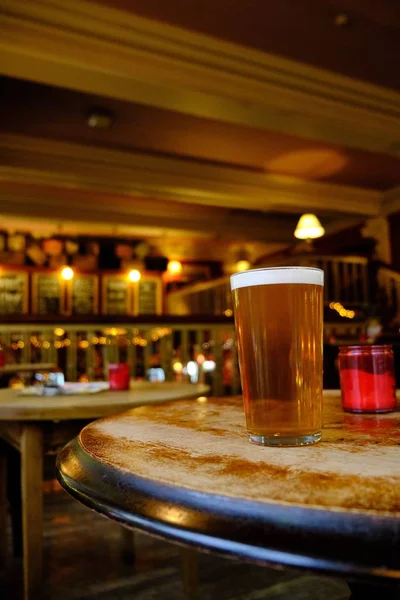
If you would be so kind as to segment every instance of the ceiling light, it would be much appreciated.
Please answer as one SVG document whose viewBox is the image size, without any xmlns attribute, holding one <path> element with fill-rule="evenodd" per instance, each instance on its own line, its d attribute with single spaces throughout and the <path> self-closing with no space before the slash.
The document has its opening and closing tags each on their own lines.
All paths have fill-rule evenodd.
<svg viewBox="0 0 400 600">
<path fill-rule="evenodd" d="M 129 281 L 134 282 L 138 282 L 141 278 L 141 272 L 136 269 L 131 269 L 133 270 L 129 271 L 128 276 Z"/>
<path fill-rule="evenodd" d="M 181 273 L 182 271 L 182 265 L 180 261 L 174 260 L 170 260 L 168 263 L 167 268 L 168 272 L 172 275 L 177 275 Z"/>
<path fill-rule="evenodd" d="M 321 237 L 326 233 L 320 222 L 316 216 L 312 214 L 304 214 L 300 218 L 295 231 L 294 236 L 299 239 L 305 240 L 309 240 Z"/>
<path fill-rule="evenodd" d="M 67 281 L 72 280 L 74 276 L 74 272 L 72 268 L 67 266 L 63 268 L 61 272 L 61 278 Z"/>
<path fill-rule="evenodd" d="M 242 272 L 250 269 L 251 265 L 249 261 L 247 260 L 239 260 L 236 264 L 236 269 L 238 272 Z"/>
<path fill-rule="evenodd" d="M 87 115 L 87 123 L 89 127 L 97 129 L 110 129 L 113 124 L 115 120 L 115 115 L 110 111 L 106 109 L 90 109 Z"/>
</svg>

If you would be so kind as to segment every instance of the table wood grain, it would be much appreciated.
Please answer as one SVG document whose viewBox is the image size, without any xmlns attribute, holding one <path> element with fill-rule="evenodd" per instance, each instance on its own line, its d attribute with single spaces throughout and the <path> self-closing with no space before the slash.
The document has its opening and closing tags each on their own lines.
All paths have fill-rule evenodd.
<svg viewBox="0 0 400 600">
<path fill-rule="evenodd" d="M 10 364 L 6 364 L 0 367 L 0 373 L 9 373 L 26 372 L 55 370 L 57 369 L 57 365 L 53 363 L 14 363 Z"/>
<path fill-rule="evenodd" d="M 357 415 L 342 412 L 339 392 L 324 394 L 324 429 L 321 443 L 312 446 L 288 448 L 254 446 L 247 441 L 241 398 L 218 398 L 197 402 L 176 401 L 157 407 L 141 407 L 117 416 L 100 420 L 85 427 L 77 439 L 61 452 L 58 463 L 60 481 L 74 496 L 103 513 L 127 524 L 186 543 L 264 563 L 275 563 L 378 578 L 400 577 L 400 412 L 377 415 Z"/>
<path fill-rule="evenodd" d="M 139 382 L 132 382 L 130 391 L 106 391 L 93 394 L 82 394 L 71 396 L 27 396 L 19 395 L 17 389 L 0 389 L 0 421 L 37 421 L 52 420 L 93 419 L 117 413 L 125 410 L 130 407 L 145 404 L 164 402 L 170 399 L 189 398 L 195 398 L 209 392 L 209 386 L 202 384 L 197 384 L 166 382 L 161 383 Z"/>
</svg>

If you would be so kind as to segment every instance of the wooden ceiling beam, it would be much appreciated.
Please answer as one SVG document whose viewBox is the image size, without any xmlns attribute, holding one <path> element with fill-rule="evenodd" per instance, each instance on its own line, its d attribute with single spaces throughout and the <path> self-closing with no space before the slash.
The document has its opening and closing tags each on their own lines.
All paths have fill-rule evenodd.
<svg viewBox="0 0 400 600">
<path fill-rule="evenodd" d="M 87 224 L 88 235 L 93 227 L 106 226 L 115 234 L 119 229 L 140 228 L 157 229 L 157 235 L 166 235 L 170 233 L 190 235 L 204 234 L 208 237 L 224 240 L 276 243 L 291 243 L 296 220 L 289 216 L 284 218 L 277 216 L 243 214 L 227 211 L 225 215 L 212 218 L 208 214 L 191 216 L 190 210 L 182 212 L 181 216 L 166 216 L 163 209 L 160 214 L 150 208 L 147 215 L 141 198 L 135 203 L 131 197 L 124 198 L 124 203 L 100 203 L 94 192 L 91 201 L 84 202 L 78 193 L 74 201 L 71 197 L 67 203 L 60 202 L 56 193 L 45 197 L 32 186 L 30 194 L 11 193 L 9 186 L 4 190 L 0 182 L 0 214 L 11 217 L 42 219 L 58 223 L 62 226 L 64 221 Z"/>
<path fill-rule="evenodd" d="M 188 211 L 185 205 L 192 204 L 233 209 L 296 213 L 314 211 L 322 214 L 370 217 L 380 214 L 382 193 L 374 190 L 302 180 L 291 177 L 275 175 L 137 153 L 129 153 L 64 142 L 9 134 L 0 137 L 0 180 L 37 185 L 50 185 L 67 188 L 108 192 L 123 196 L 159 198 L 182 204 L 182 214 Z"/>
<path fill-rule="evenodd" d="M 31 0 L 27 2 L 6 2 L 0 4 L 0 70 L 5 75 L 139 103 L 224 122 L 249 125 L 259 129 L 289 133 L 305 138 L 383 153 L 398 154 L 400 138 L 400 93 L 292 61 L 127 13 L 80 0 Z"/>
</svg>

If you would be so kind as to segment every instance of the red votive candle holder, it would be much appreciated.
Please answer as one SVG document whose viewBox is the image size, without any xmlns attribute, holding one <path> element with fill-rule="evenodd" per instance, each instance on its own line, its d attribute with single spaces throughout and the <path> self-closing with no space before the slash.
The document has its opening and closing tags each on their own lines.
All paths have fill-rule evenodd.
<svg viewBox="0 0 400 600">
<path fill-rule="evenodd" d="M 382 413 L 394 410 L 396 404 L 395 385 L 393 351 L 391 345 L 360 345 L 356 346 L 340 346 L 339 358 L 340 378 L 342 397 L 342 404 L 345 411 L 361 413 Z"/>
<path fill-rule="evenodd" d="M 124 363 L 119 363 L 117 364 L 109 364 L 109 384 L 111 390 L 129 390 L 130 386 L 130 372 L 128 364 Z"/>
</svg>

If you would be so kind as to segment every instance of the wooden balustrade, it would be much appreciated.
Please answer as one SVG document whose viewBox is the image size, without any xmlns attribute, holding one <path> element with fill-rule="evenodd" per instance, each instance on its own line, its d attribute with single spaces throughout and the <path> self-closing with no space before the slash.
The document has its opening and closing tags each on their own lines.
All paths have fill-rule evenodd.
<svg viewBox="0 0 400 600">
<path fill-rule="evenodd" d="M 0 341 L 2 350 L 6 355 L 6 369 L 0 366 L 0 386 L 8 385 L 9 381 L 1 381 L 6 371 L 11 374 L 42 370 L 42 365 L 47 365 L 47 369 L 57 367 L 63 371 L 67 381 L 77 381 L 83 377 L 90 381 L 107 379 L 109 363 L 129 362 L 132 378 L 149 378 L 151 368 L 161 368 L 167 381 L 191 379 L 186 369 L 191 361 L 198 369 L 198 381 L 210 384 L 212 395 L 240 394 L 240 380 L 233 318 L 212 318 L 201 320 L 165 316 L 156 318 L 158 323 L 131 320 L 118 323 L 115 319 L 108 323 L 98 316 L 90 323 L 69 323 L 67 319 L 52 323 L 24 322 L 0 326 Z M 365 327 L 364 322 L 353 322 L 345 319 L 338 322 L 326 322 L 324 328 L 324 339 L 328 344 L 332 337 L 345 343 L 356 342 Z M 29 367 L 39 364 L 39 369 Z M 185 367 L 186 373 L 181 372 Z"/>
<path fill-rule="evenodd" d="M 380 290 L 384 292 L 385 297 L 380 301 L 386 303 L 390 310 L 393 317 L 398 321 L 400 321 L 400 273 L 385 267 L 381 267 L 378 272 L 378 283 Z"/>
<path fill-rule="evenodd" d="M 8 369 L 27 363 L 51 363 L 64 371 L 67 381 L 75 381 L 84 376 L 91 380 L 107 378 L 108 363 L 128 361 L 132 377 L 147 377 L 151 368 L 161 367 L 167 380 L 191 377 L 185 370 L 188 363 L 197 359 L 199 354 L 203 355 L 197 363 L 199 380 L 210 383 L 214 395 L 239 392 L 240 386 L 229 277 L 197 284 L 168 295 L 169 315 L 146 317 L 120 317 L 92 316 L 90 322 L 84 322 L 78 317 L 60 317 L 55 323 L 44 317 L 24 316 L 13 324 L 0 325 L 0 342 L 5 353 Z M 306 254 L 286 261 L 301 266 L 317 266 L 325 271 L 324 299 L 327 305 L 332 301 L 344 303 L 348 309 L 351 305 L 358 307 L 369 302 L 368 261 L 361 257 L 337 257 Z M 400 275 L 386 268 L 379 268 L 378 284 L 384 289 L 393 312 L 400 318 Z M 325 322 L 325 340 L 331 336 L 357 340 L 365 324 L 360 322 Z"/>
<path fill-rule="evenodd" d="M 368 300 L 368 262 L 366 258 L 355 256 L 317 256 L 310 254 L 304 254 L 279 261 L 279 266 L 285 266 L 291 264 L 298 266 L 311 266 L 323 269 L 325 274 L 324 300 L 327 305 L 332 301 L 344 303 L 348 306 L 366 304 Z M 191 285 L 181 290 L 170 293 L 167 298 L 167 306 L 169 314 L 186 315 L 192 315 L 209 314 L 230 316 L 232 310 L 229 277 L 227 276 L 214 280 Z M 277 266 L 273 262 L 260 266 Z"/>
<path fill-rule="evenodd" d="M 148 377 L 150 368 L 161 368 L 167 381 L 191 378 L 189 374 L 181 372 L 191 360 L 198 366 L 198 380 L 210 383 L 213 395 L 222 395 L 229 392 L 238 393 L 240 388 L 234 328 L 232 319 L 198 323 L 179 323 L 167 318 L 164 323 L 159 319 L 157 324 L 140 322 L 80 323 L 71 324 L 67 322 L 42 324 L 28 323 L 18 323 L 0 326 L 0 342 L 6 357 L 7 371 L 29 363 L 43 363 L 55 365 L 65 373 L 67 381 L 74 381 L 85 376 L 89 380 L 107 379 L 108 363 L 129 361 L 132 378 Z"/>
</svg>

